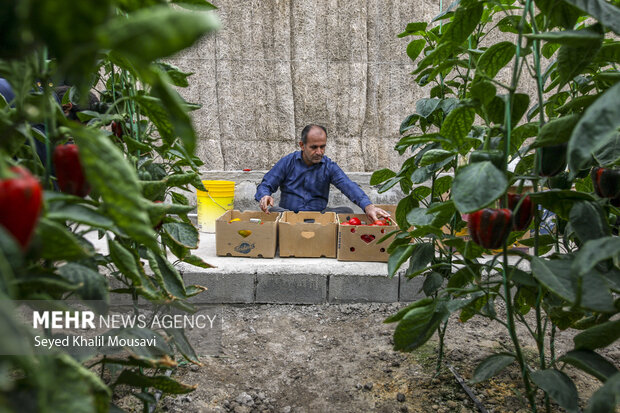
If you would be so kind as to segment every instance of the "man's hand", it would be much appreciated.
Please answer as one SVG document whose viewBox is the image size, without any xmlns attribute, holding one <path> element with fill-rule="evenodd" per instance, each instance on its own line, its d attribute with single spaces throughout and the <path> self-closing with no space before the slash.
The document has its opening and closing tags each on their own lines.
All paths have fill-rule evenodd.
<svg viewBox="0 0 620 413">
<path fill-rule="evenodd" d="M 274 205 L 274 198 L 268 195 L 264 195 L 259 202 L 259 205 L 262 211 L 268 214 L 270 213 L 269 211 L 269 207 Z"/>
<path fill-rule="evenodd" d="M 390 218 L 390 213 L 380 208 L 379 208 L 372 204 L 370 204 L 365 208 L 365 212 L 369 221 L 370 224 L 374 223 L 377 220 L 381 218 Z"/>
</svg>

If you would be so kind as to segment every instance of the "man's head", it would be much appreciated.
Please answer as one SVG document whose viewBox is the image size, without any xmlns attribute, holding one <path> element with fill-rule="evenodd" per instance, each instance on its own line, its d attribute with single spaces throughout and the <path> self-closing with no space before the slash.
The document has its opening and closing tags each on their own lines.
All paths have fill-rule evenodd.
<svg viewBox="0 0 620 413">
<path fill-rule="evenodd" d="M 302 152 L 302 158 L 307 165 L 312 165 L 320 162 L 325 152 L 327 133 L 325 127 L 318 125 L 310 124 L 303 128 L 301 135 L 301 141 L 299 142 Z"/>
<path fill-rule="evenodd" d="M 62 105 L 62 109 L 68 119 L 78 121 L 79 123 L 79 119 L 76 113 L 86 110 L 97 111 L 97 108 L 100 103 L 96 95 L 91 91 L 88 96 L 88 101 L 86 102 L 86 106 L 83 107 L 79 105 L 72 103 L 70 99 L 65 99 L 68 101 Z M 55 88 L 55 92 L 60 102 L 62 102 L 66 94 L 70 92 L 72 86 L 63 85 Z"/>
</svg>

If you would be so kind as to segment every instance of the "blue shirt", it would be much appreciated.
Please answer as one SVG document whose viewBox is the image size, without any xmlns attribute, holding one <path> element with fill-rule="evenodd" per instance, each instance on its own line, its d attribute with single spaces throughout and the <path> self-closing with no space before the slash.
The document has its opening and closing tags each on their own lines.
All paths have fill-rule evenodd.
<svg viewBox="0 0 620 413">
<path fill-rule="evenodd" d="M 323 211 L 327 206 L 331 183 L 363 210 L 372 203 L 364 192 L 355 182 L 351 181 L 337 164 L 325 155 L 319 163 L 308 166 L 302 158 L 302 152 L 298 151 L 285 156 L 279 160 L 270 171 L 266 173 L 262 181 L 258 186 L 255 198 L 258 202 L 264 195 L 271 195 L 280 188 L 281 194 L 279 207 L 293 211 Z"/>
</svg>

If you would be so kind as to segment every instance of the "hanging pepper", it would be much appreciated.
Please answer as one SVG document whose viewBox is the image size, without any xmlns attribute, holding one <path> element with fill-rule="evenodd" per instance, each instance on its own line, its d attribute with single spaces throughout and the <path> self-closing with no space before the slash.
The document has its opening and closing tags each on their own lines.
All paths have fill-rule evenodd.
<svg viewBox="0 0 620 413">
<path fill-rule="evenodd" d="M 79 157 L 79 153 L 77 145 L 73 144 L 60 145 L 55 148 L 53 155 L 53 159 L 59 188 L 62 192 L 81 197 L 84 197 L 89 194 L 91 189 L 85 177 L 84 172 Z"/>
<path fill-rule="evenodd" d="M 502 150 L 492 149 L 494 150 L 485 150 L 473 151 L 470 155 L 470 163 L 476 163 L 485 161 L 489 161 L 498 169 L 502 170 L 503 166 L 504 158 L 504 154 Z"/>
<path fill-rule="evenodd" d="M 468 229 L 473 241 L 485 248 L 492 249 L 500 248 L 504 243 L 511 231 L 512 223 L 512 212 L 507 208 L 500 209 L 484 208 L 468 215 Z"/>
<path fill-rule="evenodd" d="M 601 197 L 614 199 L 620 197 L 620 169 L 611 169 L 599 167 L 594 167 L 591 172 L 591 176 L 595 192 Z"/>
<path fill-rule="evenodd" d="M 19 243 L 24 251 L 30 240 L 38 219 L 42 203 L 42 190 L 39 182 L 29 171 L 21 167 L 13 167 L 9 169 L 17 176 L 0 180 L 0 225 L 7 229 Z"/>
<path fill-rule="evenodd" d="M 534 207 L 532 202 L 530 196 L 525 196 L 518 209 L 515 214 L 515 208 L 523 196 L 519 194 L 509 193 L 507 194 L 508 200 L 508 209 L 512 210 L 513 218 L 513 230 L 518 231 L 522 231 L 528 228 L 533 218 L 534 212 Z M 503 199 L 500 203 L 502 207 L 505 207 Z"/>
<path fill-rule="evenodd" d="M 567 163 L 566 151 L 567 149 L 567 143 L 563 144 L 543 147 L 538 150 L 538 153 L 540 161 L 540 168 L 539 172 L 541 176 L 553 176 L 565 170 Z"/>
</svg>

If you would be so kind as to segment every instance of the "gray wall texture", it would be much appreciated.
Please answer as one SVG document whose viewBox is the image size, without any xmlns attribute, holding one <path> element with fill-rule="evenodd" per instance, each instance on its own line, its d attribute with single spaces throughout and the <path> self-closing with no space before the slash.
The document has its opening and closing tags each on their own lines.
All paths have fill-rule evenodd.
<svg viewBox="0 0 620 413">
<path fill-rule="evenodd" d="M 439 13 L 439 2 L 431 0 L 402 1 L 394 0 L 215 0 L 222 23 L 221 30 L 171 59 L 170 63 L 195 74 L 190 77 L 190 87 L 179 90 L 186 100 L 203 105 L 201 109 L 192 113 L 199 140 L 197 154 L 205 163 L 204 170 L 233 171 L 248 168 L 255 170 L 269 169 L 280 157 L 297 149 L 301 129 L 308 123 L 324 124 L 328 130 L 328 146 L 326 155 L 336 161 L 346 171 L 369 172 L 386 167 L 398 170 L 403 160 L 393 149 L 398 137 L 399 124 L 415 109 L 415 101 L 426 93 L 415 82 L 410 73 L 415 67 L 405 52 L 411 37 L 399 39 L 397 35 L 412 21 L 429 21 Z"/>
</svg>

